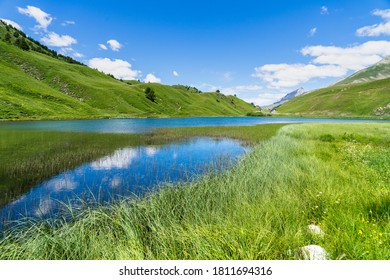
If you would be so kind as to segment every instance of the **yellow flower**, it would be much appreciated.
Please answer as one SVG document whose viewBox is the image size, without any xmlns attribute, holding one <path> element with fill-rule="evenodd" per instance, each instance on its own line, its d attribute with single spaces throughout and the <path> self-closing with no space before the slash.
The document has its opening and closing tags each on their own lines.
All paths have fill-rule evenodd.
<svg viewBox="0 0 390 280">
<path fill-rule="evenodd" d="M 360 235 L 364 234 L 363 233 L 362 230 L 359 230 L 358 233 Z"/>
</svg>

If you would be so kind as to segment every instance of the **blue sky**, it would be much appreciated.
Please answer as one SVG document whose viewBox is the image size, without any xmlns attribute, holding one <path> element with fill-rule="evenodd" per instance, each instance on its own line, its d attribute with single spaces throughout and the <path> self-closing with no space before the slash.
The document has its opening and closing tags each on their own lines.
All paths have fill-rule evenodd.
<svg viewBox="0 0 390 280">
<path fill-rule="evenodd" d="M 218 89 L 227 94 L 232 94 L 259 105 L 271 104 L 287 93 L 300 87 L 310 90 L 327 86 L 356 71 L 374 64 L 384 57 L 390 55 L 390 0 L 325 0 L 298 1 L 286 0 L 196 1 L 131 1 L 100 1 L 72 0 L 62 1 L 34 0 L 29 1 L 13 0 L 0 0 L 0 18 L 19 27 L 27 34 L 59 52 L 73 57 L 90 66 L 124 79 L 135 79 L 166 84 L 181 84 L 194 86 L 204 91 L 213 91 Z"/>
</svg>

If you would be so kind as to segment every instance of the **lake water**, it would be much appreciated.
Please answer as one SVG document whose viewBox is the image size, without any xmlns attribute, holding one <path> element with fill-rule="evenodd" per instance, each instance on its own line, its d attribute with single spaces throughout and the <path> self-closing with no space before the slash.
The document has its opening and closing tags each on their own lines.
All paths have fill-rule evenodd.
<svg viewBox="0 0 390 280">
<path fill-rule="evenodd" d="M 73 169 L 47 179 L 37 185 L 27 186 L 27 191 L 13 198 L 11 202 L 0 208 L 0 221 L 13 220 L 26 216 L 45 218 L 60 212 L 69 201 L 76 205 L 75 198 L 85 201 L 108 201 L 119 196 L 140 195 L 165 181 L 173 183 L 186 180 L 191 180 L 211 169 L 218 171 L 228 167 L 241 155 L 247 150 L 240 142 L 228 139 L 197 138 L 188 141 L 161 146 L 124 147 L 95 161 L 83 164 Z M 246 126 L 270 123 L 325 122 L 379 122 L 375 120 L 283 118 L 238 117 L 199 117 L 197 118 L 139 119 L 113 119 L 91 120 L 6 122 L 0 123 L 0 130 L 38 130 L 55 131 L 139 133 L 151 132 L 154 128 L 175 127 L 224 126 Z"/>
<path fill-rule="evenodd" d="M 50 178 L 30 189 L 30 191 L 6 205 L 0 211 L 0 215 L 3 222 L 18 219 L 22 217 L 35 217 L 46 218 L 58 213 L 70 202 L 77 207 L 79 197 L 83 201 L 96 202 L 109 201 L 120 196 L 140 195 L 162 182 L 176 183 L 176 182 L 192 180 L 198 176 L 210 170 L 218 172 L 232 165 L 247 149 L 238 141 L 226 139 L 196 138 L 182 142 L 159 146 L 125 147 L 95 161 L 87 163 L 76 168 Z"/>
<path fill-rule="evenodd" d="M 0 129 L 16 129 L 39 130 L 71 131 L 78 132 L 115 132 L 141 133 L 150 132 L 155 128 L 178 127 L 190 127 L 213 126 L 248 126 L 260 124 L 275 123 L 290 123 L 313 122 L 380 122 L 380 120 L 346 119 L 305 118 L 280 118 L 258 117 L 196 117 L 192 118 L 170 118 L 154 119 L 155 118 L 146 119 L 133 118 L 127 119 L 110 119 L 88 120 L 53 121 L 34 121 L 8 122 L 0 123 Z"/>
</svg>

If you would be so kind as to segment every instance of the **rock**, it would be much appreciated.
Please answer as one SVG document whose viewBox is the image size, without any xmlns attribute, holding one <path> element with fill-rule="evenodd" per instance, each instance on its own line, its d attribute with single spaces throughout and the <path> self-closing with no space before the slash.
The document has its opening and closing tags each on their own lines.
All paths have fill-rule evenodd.
<svg viewBox="0 0 390 280">
<path fill-rule="evenodd" d="M 325 250 L 325 249 L 320 246 L 316 245 L 307 245 L 309 246 L 302 247 L 301 250 L 302 256 L 304 260 L 327 260 L 328 258 L 328 254 Z"/>
<path fill-rule="evenodd" d="M 322 236 L 320 237 L 324 236 L 324 233 L 321 228 L 317 225 L 312 224 L 307 227 L 307 228 L 310 234 L 311 233 L 313 235 Z"/>
</svg>

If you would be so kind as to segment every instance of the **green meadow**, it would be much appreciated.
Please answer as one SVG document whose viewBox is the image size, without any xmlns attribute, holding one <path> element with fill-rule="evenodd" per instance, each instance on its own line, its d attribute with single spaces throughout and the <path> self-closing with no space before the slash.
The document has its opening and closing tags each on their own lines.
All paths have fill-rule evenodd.
<svg viewBox="0 0 390 280">
<path fill-rule="evenodd" d="M 300 259 L 299 248 L 311 244 L 321 245 L 328 253 L 330 259 L 341 259 L 366 260 L 377 259 L 386 260 L 390 258 L 390 123 L 353 123 L 331 124 L 318 123 L 311 124 L 277 125 L 262 125 L 253 127 L 164 129 L 147 136 L 147 141 L 166 141 L 202 135 L 217 137 L 232 137 L 244 140 L 252 145 L 252 151 L 243 157 L 234 167 L 219 174 L 209 174 L 195 181 L 173 185 L 168 184 L 143 198 L 125 199 L 78 211 L 70 210 L 73 220 L 39 221 L 8 231 L 0 242 L 0 259 L 238 259 Z M 310 234 L 307 229 L 310 224 L 319 225 L 325 234 L 320 236 Z M 120 135 L 123 139 L 123 144 L 134 136 Z"/>
</svg>

